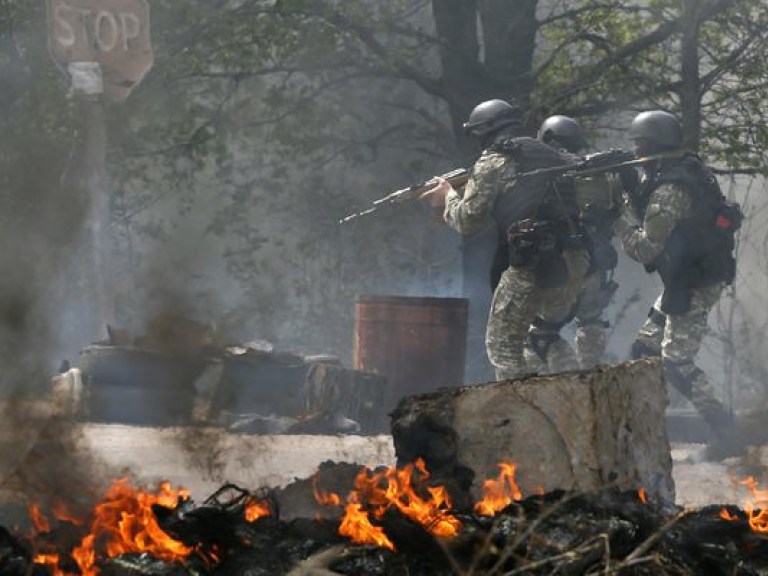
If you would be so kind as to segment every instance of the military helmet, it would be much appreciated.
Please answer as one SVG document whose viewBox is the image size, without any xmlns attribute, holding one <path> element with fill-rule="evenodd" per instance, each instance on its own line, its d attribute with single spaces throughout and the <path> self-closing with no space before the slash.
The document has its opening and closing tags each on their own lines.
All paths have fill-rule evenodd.
<svg viewBox="0 0 768 576">
<path fill-rule="evenodd" d="M 550 144 L 552 141 L 572 152 L 576 152 L 585 146 L 585 141 L 582 128 L 579 122 L 571 117 L 560 115 L 555 115 L 547 118 L 542 124 L 538 132 L 537 137 L 540 141 Z"/>
<path fill-rule="evenodd" d="M 484 138 L 505 127 L 515 124 L 522 124 L 522 115 L 520 109 L 503 100 L 497 99 L 493 99 L 478 104 L 472 111 L 469 116 L 468 121 L 463 124 L 464 131 L 468 134 L 477 137 Z"/>
<path fill-rule="evenodd" d="M 644 111 L 637 115 L 633 120 L 629 128 L 628 133 L 629 138 L 634 140 L 641 139 L 647 140 L 657 147 L 663 149 L 672 149 L 679 148 L 682 144 L 682 128 L 678 119 L 672 114 L 668 112 L 660 110 Z"/>
</svg>

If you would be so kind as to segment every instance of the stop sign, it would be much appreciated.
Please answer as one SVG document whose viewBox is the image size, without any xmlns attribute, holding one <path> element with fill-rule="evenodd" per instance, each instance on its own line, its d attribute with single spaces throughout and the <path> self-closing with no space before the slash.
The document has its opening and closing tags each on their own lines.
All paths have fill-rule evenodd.
<svg viewBox="0 0 768 576">
<path fill-rule="evenodd" d="M 54 60 L 65 70 L 71 62 L 96 62 L 100 64 L 104 85 L 104 93 L 114 101 L 123 101 L 151 67 L 153 62 L 149 28 L 149 6 L 146 0 L 47 0 L 48 32 L 49 49 Z"/>
</svg>

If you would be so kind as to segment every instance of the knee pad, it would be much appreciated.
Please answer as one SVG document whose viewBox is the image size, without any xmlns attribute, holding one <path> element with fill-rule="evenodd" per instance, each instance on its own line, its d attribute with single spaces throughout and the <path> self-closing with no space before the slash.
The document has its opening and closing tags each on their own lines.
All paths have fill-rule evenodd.
<svg viewBox="0 0 768 576">
<path fill-rule="evenodd" d="M 542 361 L 546 363 L 549 349 L 554 342 L 560 339 L 559 331 L 569 320 L 565 320 L 560 322 L 548 322 L 540 318 L 536 318 L 531 325 L 528 337 L 530 347 Z"/>
</svg>

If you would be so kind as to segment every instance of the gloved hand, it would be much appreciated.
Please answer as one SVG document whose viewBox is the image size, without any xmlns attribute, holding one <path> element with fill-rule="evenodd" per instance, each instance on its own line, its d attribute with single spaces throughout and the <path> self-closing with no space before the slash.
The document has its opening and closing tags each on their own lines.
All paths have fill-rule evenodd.
<svg viewBox="0 0 768 576">
<path fill-rule="evenodd" d="M 424 192 L 419 196 L 419 200 L 429 204 L 432 209 L 432 213 L 434 221 L 439 222 L 444 221 L 444 212 L 446 204 L 446 195 L 455 188 L 448 181 L 443 178 L 436 176 L 432 181 L 433 186 Z"/>
</svg>

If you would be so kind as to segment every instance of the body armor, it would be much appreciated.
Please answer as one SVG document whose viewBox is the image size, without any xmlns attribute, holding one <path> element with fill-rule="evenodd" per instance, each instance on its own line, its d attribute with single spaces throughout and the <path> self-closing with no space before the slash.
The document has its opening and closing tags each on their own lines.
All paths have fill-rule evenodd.
<svg viewBox="0 0 768 576">
<path fill-rule="evenodd" d="M 641 186 L 640 203 L 639 208 L 643 213 L 651 194 L 660 186 L 670 184 L 683 188 L 691 197 L 691 210 L 689 215 L 677 223 L 663 251 L 653 263 L 647 267 L 648 271 L 658 271 L 665 288 L 661 311 L 672 314 L 682 313 L 688 310 L 691 290 L 721 282 L 731 284 L 735 275 L 735 260 L 733 254 L 735 243 L 734 235 L 741 222 L 741 213 L 738 205 L 727 203 L 712 172 L 694 155 L 690 154 L 680 159 L 672 159 L 659 162 L 657 170 L 651 171 Z"/>
</svg>

